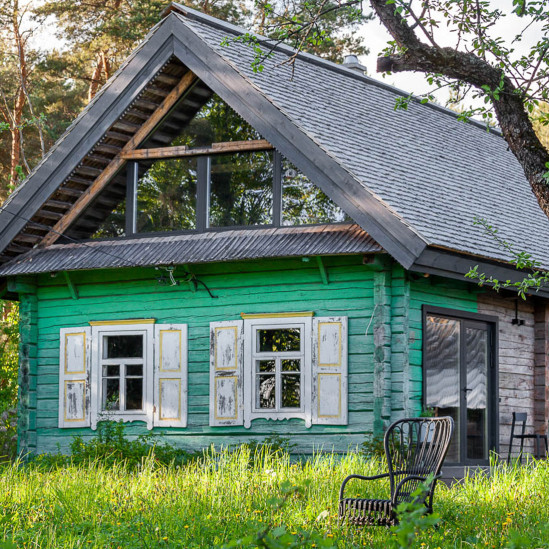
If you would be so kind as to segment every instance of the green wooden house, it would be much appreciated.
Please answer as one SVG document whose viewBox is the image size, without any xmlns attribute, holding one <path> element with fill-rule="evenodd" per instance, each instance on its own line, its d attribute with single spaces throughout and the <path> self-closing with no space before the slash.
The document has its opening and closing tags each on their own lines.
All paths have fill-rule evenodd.
<svg viewBox="0 0 549 549">
<path fill-rule="evenodd" d="M 128 422 L 129 433 L 155 432 L 177 446 L 193 449 L 230 444 L 275 434 L 290 437 L 300 453 L 322 448 L 342 452 L 383 431 L 391 421 L 432 409 L 436 415 L 453 415 L 457 428 L 447 462 L 464 465 L 486 463 L 491 449 L 506 451 L 512 411 L 527 411 L 531 430 L 545 431 L 548 417 L 548 291 L 544 289 L 524 301 L 511 293 L 496 293 L 466 280 L 463 275 L 474 266 L 501 279 L 517 279 L 508 254 L 474 220 L 481 217 L 498 229 L 501 238 L 549 265 L 549 222 L 540 210 L 520 168 L 500 134 L 473 122 L 465 124 L 446 108 L 412 102 L 407 111 L 395 110 L 395 99 L 407 94 L 365 75 L 352 64 L 339 65 L 302 53 L 292 67 L 285 63 L 293 52 L 283 44 L 275 47 L 262 72 L 253 72 L 251 48 L 234 38 L 246 31 L 175 4 L 11 197 L 0 212 L 0 294 L 20 301 L 21 321 L 19 448 L 24 453 L 66 451 L 74 435 L 92 437 L 99 421 L 107 418 Z"/>
</svg>

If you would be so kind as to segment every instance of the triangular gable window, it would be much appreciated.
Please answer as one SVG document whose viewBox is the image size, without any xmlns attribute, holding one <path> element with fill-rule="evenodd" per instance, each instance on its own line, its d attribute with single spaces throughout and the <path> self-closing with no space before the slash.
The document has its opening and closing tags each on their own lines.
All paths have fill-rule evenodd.
<svg viewBox="0 0 549 549">
<path fill-rule="evenodd" d="M 135 159 L 130 160 L 126 169 L 126 196 L 101 223 L 92 237 L 112 237 L 136 234 L 181 231 L 202 231 L 230 227 L 301 225 L 344 221 L 346 217 L 342 210 L 293 165 L 281 155 L 217 95 L 212 95 L 196 112 L 180 134 L 169 142 L 169 147 L 156 147 L 136 152 Z M 149 145 L 156 142 L 154 134 L 148 140 Z M 164 131 L 161 124 L 158 132 Z"/>
</svg>

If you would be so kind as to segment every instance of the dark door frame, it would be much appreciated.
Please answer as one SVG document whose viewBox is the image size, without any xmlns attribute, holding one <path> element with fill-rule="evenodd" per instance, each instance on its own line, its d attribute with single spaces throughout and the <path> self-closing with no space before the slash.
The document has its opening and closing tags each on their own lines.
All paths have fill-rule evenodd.
<svg viewBox="0 0 549 549">
<path fill-rule="evenodd" d="M 480 322 L 488 324 L 491 328 L 489 332 L 489 343 L 491 350 L 490 373 L 487 380 L 487 406 L 489 437 L 488 441 L 489 451 L 499 452 L 499 342 L 498 338 L 499 330 L 499 318 L 494 316 L 423 304 L 422 309 L 422 403 L 425 408 L 426 378 L 424 370 L 426 320 L 428 315 L 436 315 L 462 321 Z M 480 461 L 469 460 L 467 458 L 455 465 L 489 465 L 489 459 Z M 460 386 L 460 408 L 461 410 L 466 399 Z M 466 431 L 465 425 L 457 436 L 465 437 Z M 464 342 L 460 340 L 460 355 L 463 355 Z M 465 448 L 461 443 L 459 448 Z"/>
</svg>

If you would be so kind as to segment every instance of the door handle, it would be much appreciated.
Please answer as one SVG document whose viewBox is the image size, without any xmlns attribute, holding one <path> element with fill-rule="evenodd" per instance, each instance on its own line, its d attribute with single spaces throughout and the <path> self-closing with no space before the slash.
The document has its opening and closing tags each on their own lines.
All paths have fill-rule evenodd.
<svg viewBox="0 0 549 549">
<path fill-rule="evenodd" d="M 473 389 L 465 387 L 461 389 L 463 390 L 462 391 L 466 393 L 473 390 Z"/>
</svg>

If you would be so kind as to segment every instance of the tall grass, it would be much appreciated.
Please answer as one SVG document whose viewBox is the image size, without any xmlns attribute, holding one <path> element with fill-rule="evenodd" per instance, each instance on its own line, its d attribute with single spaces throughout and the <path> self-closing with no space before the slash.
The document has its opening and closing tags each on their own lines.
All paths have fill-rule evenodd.
<svg viewBox="0 0 549 549">
<path fill-rule="evenodd" d="M 107 467 L 95 461 L 86 466 L 68 466 L 48 471 L 32 466 L 10 465 L 0 470 L 0 541 L 0 547 L 122 547 L 218 547 L 251 533 L 282 526 L 306 540 L 307 532 L 316 532 L 330 544 L 339 547 L 388 547 L 395 538 L 389 529 L 381 528 L 354 529 L 338 525 L 336 514 L 339 483 L 350 473 L 370 475 L 380 472 L 380 463 L 351 452 L 342 458 L 329 454 L 318 454 L 305 461 L 293 463 L 287 454 L 260 448 L 253 453 L 244 447 L 235 452 L 209 450 L 202 458 L 183 467 L 159 467 L 150 457 L 137 472 L 121 465 Z M 514 468 L 495 467 L 492 476 L 477 475 L 449 488 L 439 483 L 434 508 L 442 517 L 440 526 L 420 533 L 415 546 L 424 548 L 451 547 L 549 547 L 549 465 L 545 461 Z M 302 491 L 290 493 L 283 506 L 270 504 L 270 498 L 280 496 L 281 486 L 289 483 Z M 368 486 L 368 495 L 378 497 L 387 495 L 387 486 L 380 480 Z M 313 546 L 311 542 L 303 541 L 303 546 Z"/>
</svg>

